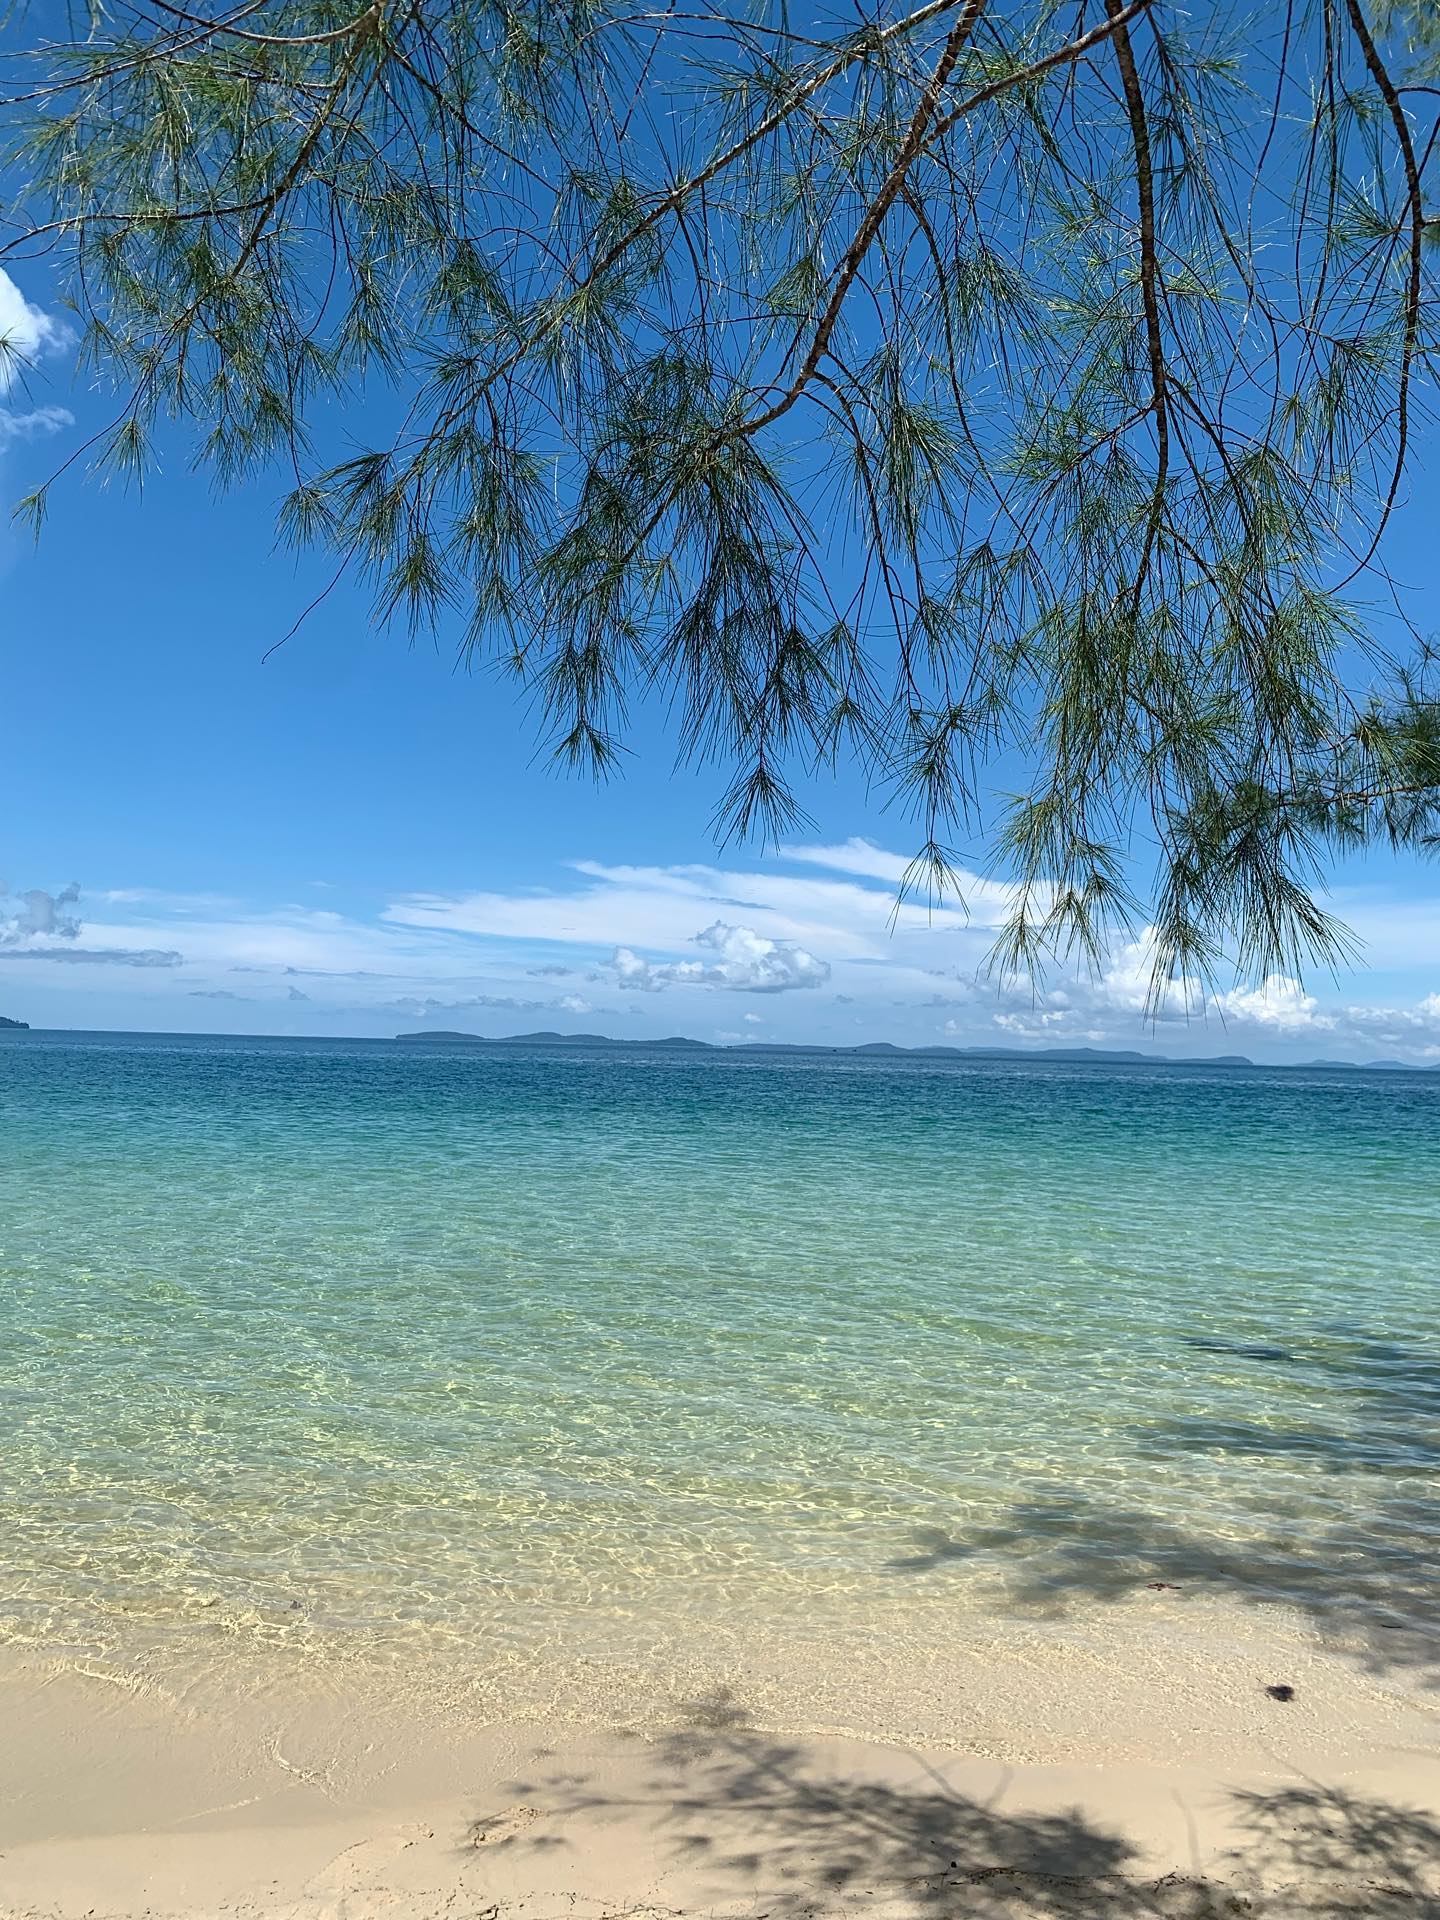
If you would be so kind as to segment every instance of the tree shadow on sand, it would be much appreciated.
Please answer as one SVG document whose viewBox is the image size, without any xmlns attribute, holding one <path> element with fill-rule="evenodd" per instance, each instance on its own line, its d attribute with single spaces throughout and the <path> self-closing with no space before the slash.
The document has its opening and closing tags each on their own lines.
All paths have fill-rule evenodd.
<svg viewBox="0 0 1440 1920">
<path fill-rule="evenodd" d="M 1376 1672 L 1409 1670 L 1440 1686 L 1440 1362 L 1428 1354 L 1346 1331 L 1317 1345 L 1239 1346 L 1209 1339 L 1186 1343 L 1204 1353 L 1256 1367 L 1253 1419 L 1174 1416 L 1134 1432 L 1134 1454 L 1160 1468 L 1180 1457 L 1217 1456 L 1265 1524 L 1241 1539 L 1207 1534 L 1160 1514 L 1062 1489 L 1015 1505 L 1002 1524 L 952 1533 L 937 1527 L 917 1531 L 914 1551 L 888 1563 L 896 1572 L 925 1572 L 963 1563 L 991 1576 L 1000 1603 L 1033 1615 L 1061 1615 L 1076 1601 L 1116 1601 L 1156 1583 L 1226 1596 L 1248 1604 L 1284 1604 L 1302 1610 Z M 1364 1496 L 1346 1500 L 1347 1518 L 1319 1527 L 1303 1515 L 1289 1528 L 1277 1501 L 1266 1502 L 1275 1463 L 1298 1463 L 1323 1476 L 1364 1477 Z M 1298 1422 L 1279 1398 L 1269 1403 L 1264 1372 L 1268 1365 L 1308 1377 L 1327 1416 Z"/>
<path fill-rule="evenodd" d="M 645 1910 L 731 1912 L 782 1920 L 871 1909 L 891 1915 L 951 1914 L 984 1920 L 1221 1920 L 1221 1915 L 1312 1916 L 1317 1920 L 1385 1913 L 1402 1920 L 1439 1920 L 1440 1830 L 1425 1814 L 1316 1787 L 1231 1796 L 1235 1847 L 1221 1879 L 1174 1873 L 1147 1878 L 1131 1841 L 1077 1811 L 1034 1813 L 1008 1809 L 1003 1785 L 986 1803 L 965 1795 L 919 1758 L 893 1780 L 838 1775 L 796 1745 L 748 1729 L 733 1700 L 721 1694 L 693 1705 L 686 1728 L 652 1745 L 640 1787 L 623 1798 L 574 1775 L 547 1777 L 544 1767 L 505 1788 L 560 1818 L 641 1820 L 658 1873 Z"/>
</svg>

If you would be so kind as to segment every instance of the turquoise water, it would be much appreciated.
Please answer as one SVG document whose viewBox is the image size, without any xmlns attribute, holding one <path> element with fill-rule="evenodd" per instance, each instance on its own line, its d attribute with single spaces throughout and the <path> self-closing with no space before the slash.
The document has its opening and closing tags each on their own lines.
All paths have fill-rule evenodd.
<svg viewBox="0 0 1440 1920">
<path fill-rule="evenodd" d="M 138 1649 L 292 1645 L 383 1664 L 429 1652 L 519 1676 L 536 1648 L 631 1658 L 707 1621 L 740 1638 L 872 1622 L 1043 1618 L 1123 1600 L 1161 1579 L 1253 1606 L 1288 1605 L 1384 1664 L 1440 1665 L 1440 1076 L 405 1048 L 396 1045 L 33 1035 L 0 1042 L 0 1638 L 100 1655 Z"/>
</svg>

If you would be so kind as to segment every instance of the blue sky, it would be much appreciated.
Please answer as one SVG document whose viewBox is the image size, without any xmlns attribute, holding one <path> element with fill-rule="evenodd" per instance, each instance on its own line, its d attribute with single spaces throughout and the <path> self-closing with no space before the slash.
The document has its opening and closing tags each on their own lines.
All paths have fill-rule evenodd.
<svg viewBox="0 0 1440 1920">
<path fill-rule="evenodd" d="M 678 1031 L 703 1038 L 1139 1046 L 1177 1054 L 1240 1050 L 1257 1058 L 1440 1058 L 1440 866 L 1380 858 L 1337 873 L 1331 904 L 1366 944 L 1363 964 L 1344 975 L 1213 994 L 1204 1008 L 1146 1027 L 1143 947 L 1117 950 L 1105 976 L 1000 985 L 982 971 L 1004 890 L 977 876 L 962 912 L 891 911 L 915 828 L 847 772 L 807 795 L 816 826 L 779 854 L 716 848 L 709 827 L 719 775 L 675 770 L 658 715 L 641 715 L 627 778 L 600 789 L 556 776 L 537 760 L 524 701 L 500 678 L 456 673 L 450 651 L 373 629 L 362 592 L 337 590 L 288 645 L 262 660 L 325 576 L 273 548 L 273 491 L 261 484 L 217 502 L 177 450 L 141 495 L 75 481 L 58 491 L 41 546 L 14 532 L 3 536 L 5 742 L 0 781 L 0 1011 L 38 1026 L 378 1036 L 429 1025 L 498 1034 L 545 1027 L 647 1037 Z M 0 289 L 0 319 L 36 359 L 36 374 L 0 408 L 0 490 L 13 499 L 100 422 L 102 399 L 72 389 L 65 339 L 8 283 Z M 1393 560 L 1421 601 L 1434 582 L 1435 483 L 1422 481 L 1406 512 Z"/>
</svg>

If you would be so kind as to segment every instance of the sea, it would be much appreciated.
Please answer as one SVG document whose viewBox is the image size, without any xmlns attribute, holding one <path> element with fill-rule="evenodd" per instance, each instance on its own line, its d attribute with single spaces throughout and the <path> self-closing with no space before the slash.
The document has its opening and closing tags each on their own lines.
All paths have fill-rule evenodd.
<svg viewBox="0 0 1440 1920">
<path fill-rule="evenodd" d="M 880 1649 L 991 1645 L 1050 1623 L 1190 1600 L 1282 1615 L 1386 1668 L 1440 1666 L 1440 1073 L 1324 1070 L 37 1032 L 0 1035 L 0 1645 L 120 1675 L 199 1673 L 229 1660 L 461 1684 L 484 1708 L 643 1717 L 642 1700 L 753 1675 L 866 1669 Z"/>
</svg>

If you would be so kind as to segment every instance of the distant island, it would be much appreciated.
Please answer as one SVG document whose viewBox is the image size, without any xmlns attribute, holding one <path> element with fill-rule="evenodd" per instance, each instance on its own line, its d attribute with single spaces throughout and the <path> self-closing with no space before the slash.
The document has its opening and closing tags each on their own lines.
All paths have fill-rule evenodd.
<svg viewBox="0 0 1440 1920">
<path fill-rule="evenodd" d="M 985 1060 L 1035 1060 L 1064 1064 L 1127 1065 L 1167 1064 L 1180 1066 L 1349 1071 L 1440 1071 L 1440 1061 L 1428 1067 L 1390 1059 L 1361 1062 L 1337 1059 L 1257 1063 L 1244 1055 L 1174 1056 L 1130 1050 L 1051 1047 L 1039 1048 L 933 1045 L 909 1047 L 882 1041 L 846 1046 L 758 1041 L 717 1044 L 682 1035 L 655 1039 L 628 1039 L 587 1032 L 569 1033 L 547 1030 L 511 1035 L 488 1036 L 457 1030 L 427 1030 L 396 1034 L 394 1040 L 407 1044 L 518 1047 L 567 1047 L 633 1051 L 696 1051 L 774 1055 L 883 1056 Z"/>
<path fill-rule="evenodd" d="M 658 1049 L 721 1050 L 702 1040 L 678 1036 L 649 1040 L 615 1038 L 593 1033 L 568 1034 L 547 1030 L 509 1036 L 487 1036 L 452 1030 L 427 1030 L 395 1035 L 397 1041 L 431 1043 L 458 1043 L 492 1045 L 560 1045 L 649 1050 Z"/>
<path fill-rule="evenodd" d="M 0 1030 L 30 1030 L 27 1022 L 0 1016 Z"/>
<path fill-rule="evenodd" d="M 905 1047 L 890 1042 L 873 1042 L 850 1046 L 828 1046 L 817 1043 L 747 1042 L 720 1046 L 690 1037 L 676 1036 L 659 1039 L 625 1039 L 590 1033 L 567 1034 L 549 1030 L 506 1036 L 486 1036 L 454 1030 L 432 1030 L 397 1034 L 395 1040 L 410 1044 L 470 1044 L 492 1046 L 565 1046 L 639 1051 L 678 1050 L 736 1053 L 928 1057 L 943 1058 L 1044 1060 L 1057 1063 L 1146 1065 L 1151 1064 L 1250 1067 L 1256 1063 L 1241 1055 L 1182 1058 L 1133 1051 L 1078 1048 L 1026 1048 L 929 1046 Z"/>
</svg>

